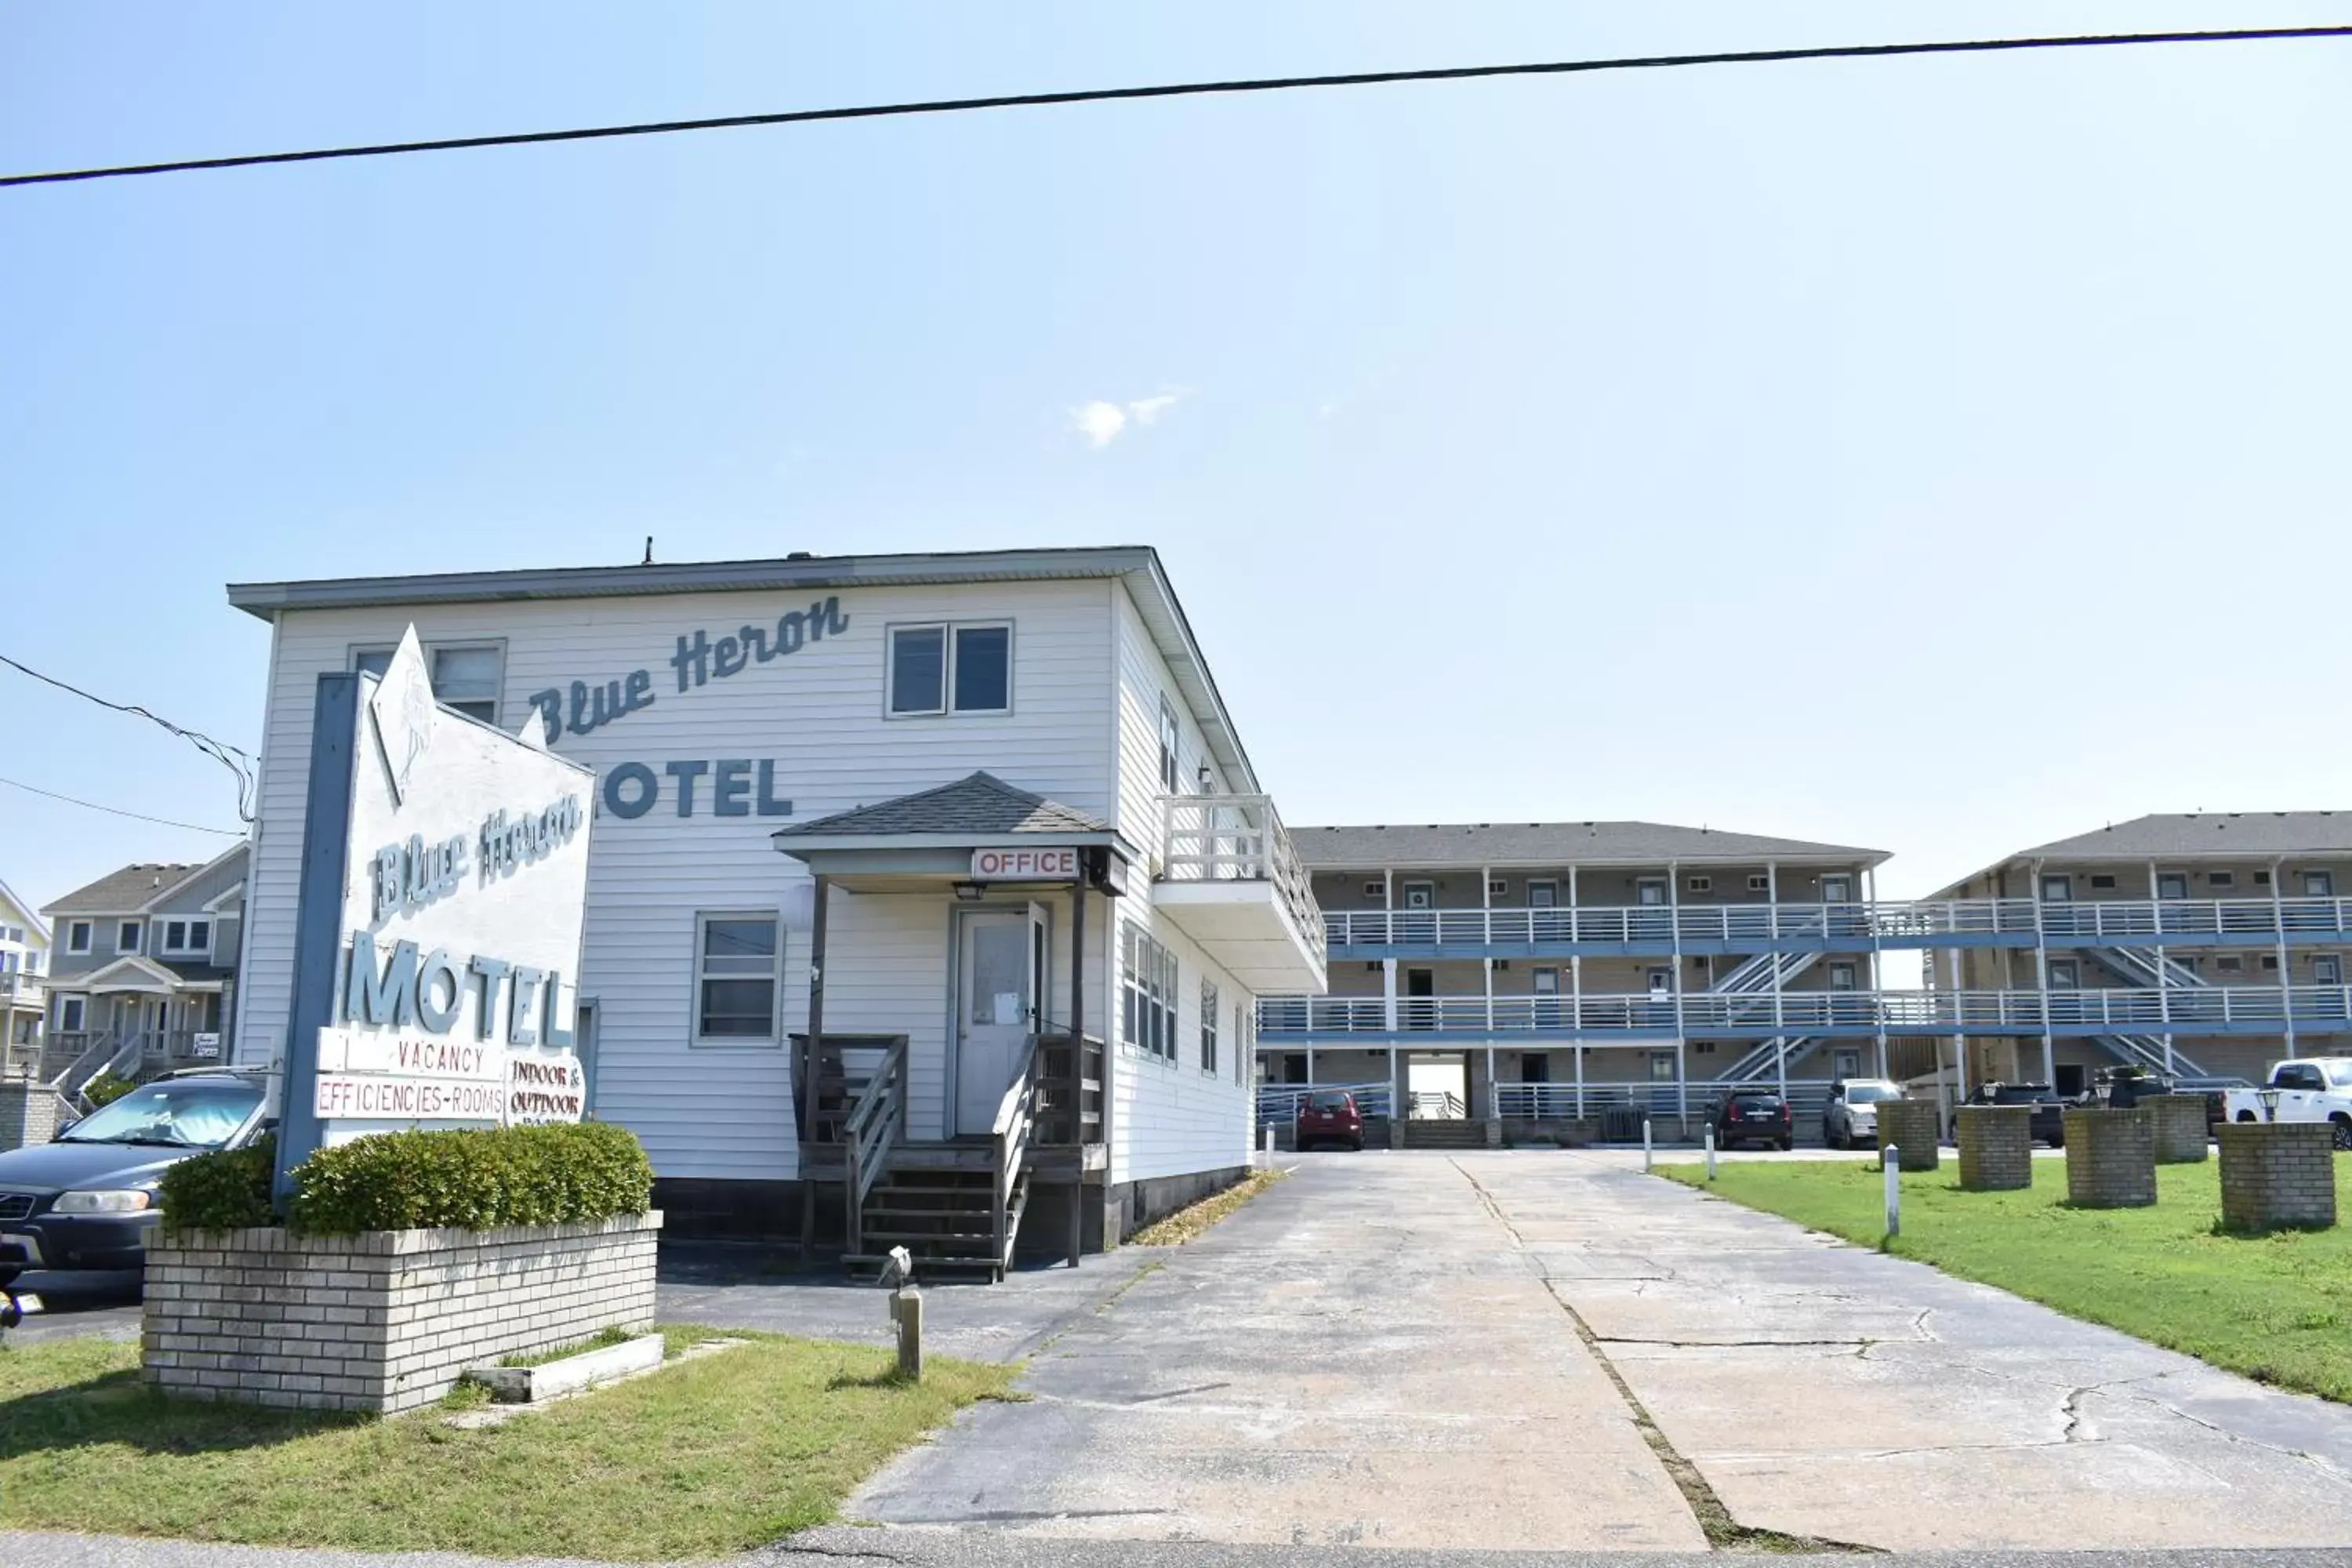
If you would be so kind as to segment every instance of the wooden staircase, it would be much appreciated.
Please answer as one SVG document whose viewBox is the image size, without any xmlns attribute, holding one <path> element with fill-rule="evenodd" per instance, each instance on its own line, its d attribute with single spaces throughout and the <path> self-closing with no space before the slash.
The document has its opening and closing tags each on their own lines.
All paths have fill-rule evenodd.
<svg viewBox="0 0 2352 1568">
<path fill-rule="evenodd" d="M 1408 1149 L 1437 1149 L 1454 1150 L 1483 1149 L 1486 1147 L 1486 1124 L 1482 1121 L 1452 1119 L 1412 1119 L 1404 1123 L 1404 1147 Z"/>
<path fill-rule="evenodd" d="M 1008 1195 L 1003 1233 L 996 1228 L 997 1152 L 992 1142 L 975 1145 L 906 1145 L 891 1152 L 882 1178 L 865 1198 L 860 1217 L 860 1249 L 844 1259 L 855 1270 L 878 1269 L 893 1247 L 905 1247 L 914 1260 L 918 1279 L 946 1272 L 975 1271 L 1001 1280 L 1027 1200 L 1030 1174 L 1024 1170 L 1016 1176 Z"/>
</svg>

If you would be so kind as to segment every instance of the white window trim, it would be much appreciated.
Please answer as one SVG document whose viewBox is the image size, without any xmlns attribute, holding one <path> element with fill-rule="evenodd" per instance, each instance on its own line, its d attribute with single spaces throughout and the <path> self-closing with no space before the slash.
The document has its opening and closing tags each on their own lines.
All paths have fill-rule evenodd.
<svg viewBox="0 0 2352 1568">
<path fill-rule="evenodd" d="M 493 711 L 486 721 L 469 713 L 466 717 L 498 727 L 502 724 L 506 710 L 504 698 L 508 679 L 508 643 L 504 637 L 463 637 L 446 640 L 419 641 L 430 687 L 436 653 L 444 651 L 496 651 L 499 658 L 498 690 L 488 699 Z M 371 643 L 349 645 L 344 668 L 358 672 L 362 656 L 376 654 L 390 655 L 397 651 L 397 644 Z M 450 700 L 435 691 L 436 701 L 447 705 Z M 485 699 L 467 697 L 456 700 L 478 703 Z"/>
<path fill-rule="evenodd" d="M 146 935 L 145 921 L 138 920 L 124 920 L 117 922 L 118 927 L 115 950 L 119 953 L 139 953 L 144 947 Z M 122 940 L 125 930 L 132 932 L 131 940 L 127 943 Z"/>
<path fill-rule="evenodd" d="M 1712 892 L 1713 887 L 1711 875 L 1691 875 L 1685 879 L 1685 892 Z"/>
<path fill-rule="evenodd" d="M 1182 793 L 1183 780 L 1182 759 L 1183 729 L 1181 714 L 1164 690 L 1160 695 L 1157 738 L 1160 780 L 1164 793 L 1171 795 Z"/>
<path fill-rule="evenodd" d="M 1410 880 L 1399 884 L 1402 900 L 1398 907 L 1402 910 L 1418 912 L 1433 911 L 1437 907 L 1435 900 L 1438 884 L 1433 880 Z M 1415 889 L 1426 889 L 1427 903 L 1417 906 L 1412 903 L 1412 893 Z"/>
<path fill-rule="evenodd" d="M 748 908 L 697 910 L 693 916 L 691 953 L 689 958 L 688 1039 L 691 1048 L 712 1050 L 774 1050 L 783 1044 L 785 958 L 789 938 L 782 910 Z M 769 920 L 777 927 L 772 973 L 773 985 L 769 1034 L 764 1037 L 746 1036 L 705 1036 L 702 1032 L 701 988 L 705 980 L 706 927 L 711 921 Z M 755 977 L 744 974 L 718 977 L 744 979 Z"/>
<path fill-rule="evenodd" d="M 207 954 L 212 951 L 213 921 L 207 917 L 181 917 L 163 921 L 163 933 L 156 950 L 159 955 L 191 956 Z M 198 924 L 205 927 L 205 941 L 200 944 L 190 943 L 185 939 L 190 930 Z M 184 940 L 181 945 L 173 945 L 170 940 L 172 929 L 174 924 L 182 928 Z"/>
<path fill-rule="evenodd" d="M 1016 702 L 1014 674 L 1016 666 L 1017 635 L 1013 619 L 994 617 L 961 620 L 929 619 L 885 623 L 885 674 L 882 695 L 882 712 L 886 721 L 964 718 L 1003 718 L 1014 714 Z M 958 708 L 955 704 L 957 647 L 961 631 L 1001 628 L 1006 632 L 1005 705 L 999 709 Z M 900 632 L 939 630 L 942 637 L 940 701 L 940 708 L 899 710 L 894 707 L 897 637 Z"/>
<path fill-rule="evenodd" d="M 57 1026 L 61 1033 L 79 1033 L 87 1031 L 87 997 L 77 994 L 59 996 L 58 1001 Z M 75 1022 L 67 1022 L 68 1008 L 77 1009 L 82 1016 Z"/>
<path fill-rule="evenodd" d="M 1748 890 L 1751 892 L 1768 892 L 1771 890 L 1772 878 L 1768 874 L 1750 874 L 1747 880 Z"/>
<path fill-rule="evenodd" d="M 2229 869 L 2210 870 L 2206 873 L 2209 887 L 2235 887 L 2235 877 L 2234 870 Z"/>
<path fill-rule="evenodd" d="M 1491 899 L 1508 896 L 1508 879 L 1505 878 L 1489 878 L 1487 884 L 1487 897 Z"/>
<path fill-rule="evenodd" d="M 1221 1073 L 1220 1054 L 1222 1047 L 1222 999 L 1220 988 L 1205 977 L 1201 982 L 1200 1048 L 1204 1060 L 1200 1063 L 1200 1069 L 1203 1076 L 1214 1078 Z"/>
<path fill-rule="evenodd" d="M 91 953 L 94 943 L 94 921 L 70 921 L 66 923 L 66 944 L 64 951 L 69 954 L 80 955 Z M 74 937 L 78 928 L 81 940 L 77 943 Z"/>
<path fill-rule="evenodd" d="M 1172 1069 L 1181 1058 L 1182 1046 L 1181 1000 L 1182 965 L 1172 949 L 1160 940 L 1149 927 L 1140 921 L 1128 921 L 1123 924 L 1119 945 L 1119 1016 L 1122 1046 Z M 1135 1038 L 1136 1030 L 1129 1027 L 1127 1014 L 1128 993 L 1131 987 L 1140 993 L 1138 1014 L 1155 1005 L 1153 989 L 1138 971 L 1151 955 L 1142 950 L 1146 942 L 1165 959 L 1167 972 L 1164 1001 L 1168 1021 L 1165 1052 L 1148 1041 Z"/>
<path fill-rule="evenodd" d="M 1366 881 L 1363 885 L 1363 895 L 1368 898 L 1385 900 L 1386 889 L 1384 883 L 1380 881 Z"/>
</svg>

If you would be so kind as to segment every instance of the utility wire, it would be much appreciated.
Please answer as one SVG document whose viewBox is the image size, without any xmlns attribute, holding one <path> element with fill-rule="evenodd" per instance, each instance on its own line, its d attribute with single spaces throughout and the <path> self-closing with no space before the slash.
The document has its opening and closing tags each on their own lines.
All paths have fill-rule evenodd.
<svg viewBox="0 0 2352 1568">
<path fill-rule="evenodd" d="M 175 724 L 142 706 L 115 702 L 100 697 L 0 654 L 0 663 L 37 680 L 116 712 L 144 719 L 188 742 L 228 769 L 237 782 L 237 809 L 241 820 L 250 824 L 255 818 L 251 808 L 257 785 L 255 759 L 243 750 L 199 731 Z"/>
<path fill-rule="evenodd" d="M 243 831 L 224 829 L 175 821 L 100 805 L 36 787 L 10 778 L 0 777 L 0 785 L 5 785 L 58 801 L 91 810 L 182 829 L 234 837 L 245 837 Z"/>
<path fill-rule="evenodd" d="M 1700 66 L 2150 45 L 2352 37 L 2352 25 L 1979 39 L 1801 47 L 1206 81 L 893 103 L 329 148 L 0 176 L 0 188 L 209 170 L 791 124 L 1180 97 Z"/>
</svg>

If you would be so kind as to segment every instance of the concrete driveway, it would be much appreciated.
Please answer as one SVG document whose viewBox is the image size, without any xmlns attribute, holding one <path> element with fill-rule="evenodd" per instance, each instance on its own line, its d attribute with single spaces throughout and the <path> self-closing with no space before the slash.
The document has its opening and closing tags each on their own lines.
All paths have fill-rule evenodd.
<svg viewBox="0 0 2352 1568">
<path fill-rule="evenodd" d="M 1843 1246 L 1638 1173 L 1636 1155 L 1528 1152 L 1318 1156 L 1197 1243 L 1163 1253 L 1037 1345 L 1024 1383 L 1031 1403 L 980 1406 L 878 1475 L 849 1505 L 851 1517 L 902 1526 L 973 1525 L 1049 1537 L 1561 1551 L 1785 1544 L 1768 1534 L 1905 1550 L 2352 1545 L 2352 1410 L 2273 1391 L 1937 1271 Z"/>
</svg>

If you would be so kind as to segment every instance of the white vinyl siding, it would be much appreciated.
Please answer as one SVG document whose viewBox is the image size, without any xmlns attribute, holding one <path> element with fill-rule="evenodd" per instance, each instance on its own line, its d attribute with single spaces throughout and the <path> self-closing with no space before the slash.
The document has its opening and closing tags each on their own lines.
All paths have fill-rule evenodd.
<svg viewBox="0 0 2352 1568">
<path fill-rule="evenodd" d="M 1163 854 L 1160 797 L 1164 792 L 1161 773 L 1163 698 L 1172 707 L 1176 731 L 1172 771 L 1181 793 L 1224 793 L 1230 784 L 1207 752 L 1206 742 L 1195 716 L 1188 710 L 1176 682 L 1123 585 L 1109 588 L 1118 624 L 1117 700 L 1118 791 L 1114 825 L 1143 854 L 1147 874 Z M 1199 770 L 1205 760 L 1211 767 L 1210 780 L 1204 792 L 1199 783 Z"/>
<path fill-rule="evenodd" d="M 1113 1049 L 1116 1133 L 1110 1163 L 1111 1181 L 1129 1182 L 1205 1170 L 1237 1168 L 1247 1164 L 1254 1110 L 1245 1075 L 1179 1070 L 1139 1047 Z M 1122 900 L 1129 925 L 1147 925 L 1150 937 L 1170 951 L 1181 981 L 1175 991 L 1175 1037 L 1188 1046 L 1202 1035 L 1199 1009 L 1205 984 L 1214 985 L 1221 998 L 1248 998 L 1246 987 L 1212 962 L 1161 914 L 1133 896 Z M 1193 1065 L 1190 1050 L 1180 1047 L 1177 1065 Z"/>
</svg>

